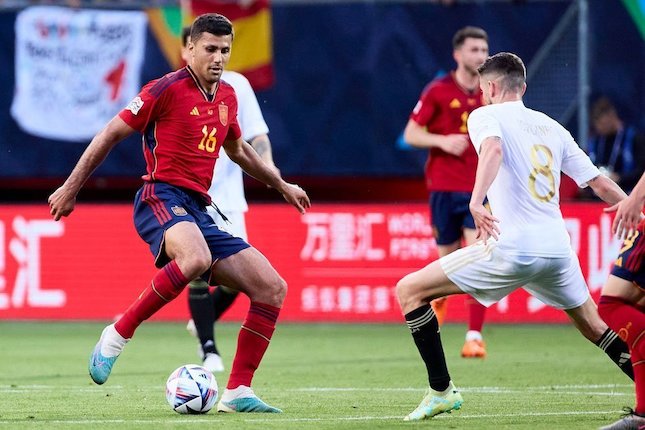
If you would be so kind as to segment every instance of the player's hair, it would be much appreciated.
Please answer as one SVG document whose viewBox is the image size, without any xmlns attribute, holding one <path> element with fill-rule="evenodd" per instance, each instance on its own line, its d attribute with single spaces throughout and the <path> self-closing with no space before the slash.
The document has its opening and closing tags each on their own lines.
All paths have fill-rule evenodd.
<svg viewBox="0 0 645 430">
<path fill-rule="evenodd" d="M 229 35 L 234 36 L 233 27 L 231 21 L 223 15 L 215 13 L 207 13 L 198 16 L 194 21 L 191 27 L 190 36 L 192 42 L 196 41 L 201 37 L 203 33 L 210 33 L 217 36 L 224 36 Z"/>
<path fill-rule="evenodd" d="M 182 47 L 186 47 L 191 33 L 191 26 L 186 26 L 182 28 L 182 30 L 181 37 Z"/>
<path fill-rule="evenodd" d="M 607 97 L 603 96 L 595 101 L 592 105 L 590 112 L 590 118 L 592 122 L 596 121 L 600 118 L 606 115 L 611 114 L 617 115 L 616 109 L 612 102 Z"/>
<path fill-rule="evenodd" d="M 490 74 L 496 74 L 500 75 L 502 85 L 507 89 L 513 91 L 521 91 L 526 81 L 526 69 L 523 62 L 520 57 L 512 53 L 506 52 L 501 52 L 487 58 L 486 60 L 478 69 L 479 75 Z"/>
<path fill-rule="evenodd" d="M 483 39 L 488 43 L 488 36 L 485 30 L 481 28 L 473 26 L 467 26 L 457 31 L 453 37 L 452 42 L 453 49 L 455 50 L 461 47 L 464 43 L 467 38 Z"/>
</svg>

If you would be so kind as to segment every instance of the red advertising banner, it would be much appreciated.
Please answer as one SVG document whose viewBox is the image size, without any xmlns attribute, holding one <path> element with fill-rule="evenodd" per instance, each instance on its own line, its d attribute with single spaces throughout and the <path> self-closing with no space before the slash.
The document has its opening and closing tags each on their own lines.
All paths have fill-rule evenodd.
<svg viewBox="0 0 645 430">
<path fill-rule="evenodd" d="M 436 245 L 429 222 L 426 204 L 317 204 L 304 216 L 286 204 L 252 205 L 247 216 L 247 227 L 251 243 L 265 254 L 290 286 L 280 319 L 287 321 L 402 322 L 394 291 L 394 285 L 403 275 L 420 268 L 437 258 Z M 156 270 L 149 250 L 133 228 L 131 205 L 79 205 L 71 217 L 58 222 L 53 222 L 45 205 L 12 205 L 0 207 L 0 319 L 111 320 L 126 308 L 148 284 Z M 610 233 L 611 217 L 602 212 L 603 205 L 595 203 L 566 204 L 562 207 L 573 246 L 577 253 L 592 294 L 597 298 L 621 243 Z M 566 316 L 532 298 L 521 289 L 488 309 L 488 322 L 567 322 Z M 189 317 L 185 293 L 155 315 L 154 319 L 185 320 Z M 447 321 L 466 321 L 467 313 L 462 296 L 450 297 Z M 230 320 L 242 320 L 249 301 L 241 297 L 224 318 Z"/>
</svg>

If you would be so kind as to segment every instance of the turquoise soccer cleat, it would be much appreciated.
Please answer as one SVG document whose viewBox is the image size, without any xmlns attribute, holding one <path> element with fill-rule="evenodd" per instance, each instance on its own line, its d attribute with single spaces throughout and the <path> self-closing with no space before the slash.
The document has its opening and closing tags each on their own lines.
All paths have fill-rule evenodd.
<svg viewBox="0 0 645 430">
<path fill-rule="evenodd" d="M 103 343 L 109 335 L 108 330 L 114 326 L 110 325 L 104 329 L 99 340 L 95 346 L 89 360 L 89 364 L 88 368 L 90 376 L 95 383 L 100 385 L 106 382 L 111 372 L 112 368 L 118 357 L 118 355 L 111 357 L 105 357 L 101 352 L 101 348 Z"/>
<path fill-rule="evenodd" d="M 228 413 L 237 412 L 262 413 L 282 413 L 283 410 L 270 406 L 254 395 L 253 397 L 244 397 L 233 399 L 229 401 L 220 400 L 218 404 L 218 412 L 224 412 Z"/>
<path fill-rule="evenodd" d="M 437 396 L 429 389 L 428 389 L 424 398 L 416 409 L 404 418 L 405 421 L 416 421 L 431 418 L 439 414 L 460 409 L 463 403 L 463 399 L 459 391 L 454 388 L 451 382 L 451 390 L 444 396 Z"/>
</svg>

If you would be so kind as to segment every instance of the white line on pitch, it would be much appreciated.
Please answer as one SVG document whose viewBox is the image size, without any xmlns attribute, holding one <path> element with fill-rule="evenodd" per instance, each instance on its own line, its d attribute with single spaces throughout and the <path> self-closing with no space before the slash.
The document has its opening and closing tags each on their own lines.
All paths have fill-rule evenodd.
<svg viewBox="0 0 645 430">
<path fill-rule="evenodd" d="M 172 419 L 98 419 L 76 420 L 48 420 L 30 419 L 29 423 L 43 423 L 77 425 L 100 424 L 140 423 L 145 424 L 151 423 L 167 424 L 204 423 L 212 423 L 217 420 L 208 417 L 200 418 L 174 418 Z M 466 414 L 456 413 L 449 416 L 444 415 L 440 415 L 432 419 L 467 419 L 498 418 L 553 416 L 603 415 L 620 413 L 620 411 L 566 411 L 564 412 L 523 412 L 511 414 Z M 240 420 L 244 422 L 336 422 L 359 421 L 396 420 L 402 420 L 403 416 L 357 416 L 353 417 L 313 418 L 253 418 Z M 0 425 L 5 424 L 15 425 L 24 420 L 0 420 Z"/>
</svg>

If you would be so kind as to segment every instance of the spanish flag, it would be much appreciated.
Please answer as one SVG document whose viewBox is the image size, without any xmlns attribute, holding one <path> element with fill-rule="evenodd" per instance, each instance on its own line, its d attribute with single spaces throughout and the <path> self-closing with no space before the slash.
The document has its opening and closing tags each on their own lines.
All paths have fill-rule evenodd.
<svg viewBox="0 0 645 430">
<path fill-rule="evenodd" d="M 269 0 L 181 0 L 182 20 L 184 25 L 190 25 L 196 16 L 206 13 L 218 13 L 224 15 L 232 21 L 235 34 L 231 59 L 228 65 L 227 69 L 239 72 L 246 76 L 255 90 L 260 90 L 268 88 L 273 84 L 274 76 L 272 62 L 272 36 L 271 17 Z"/>
</svg>

